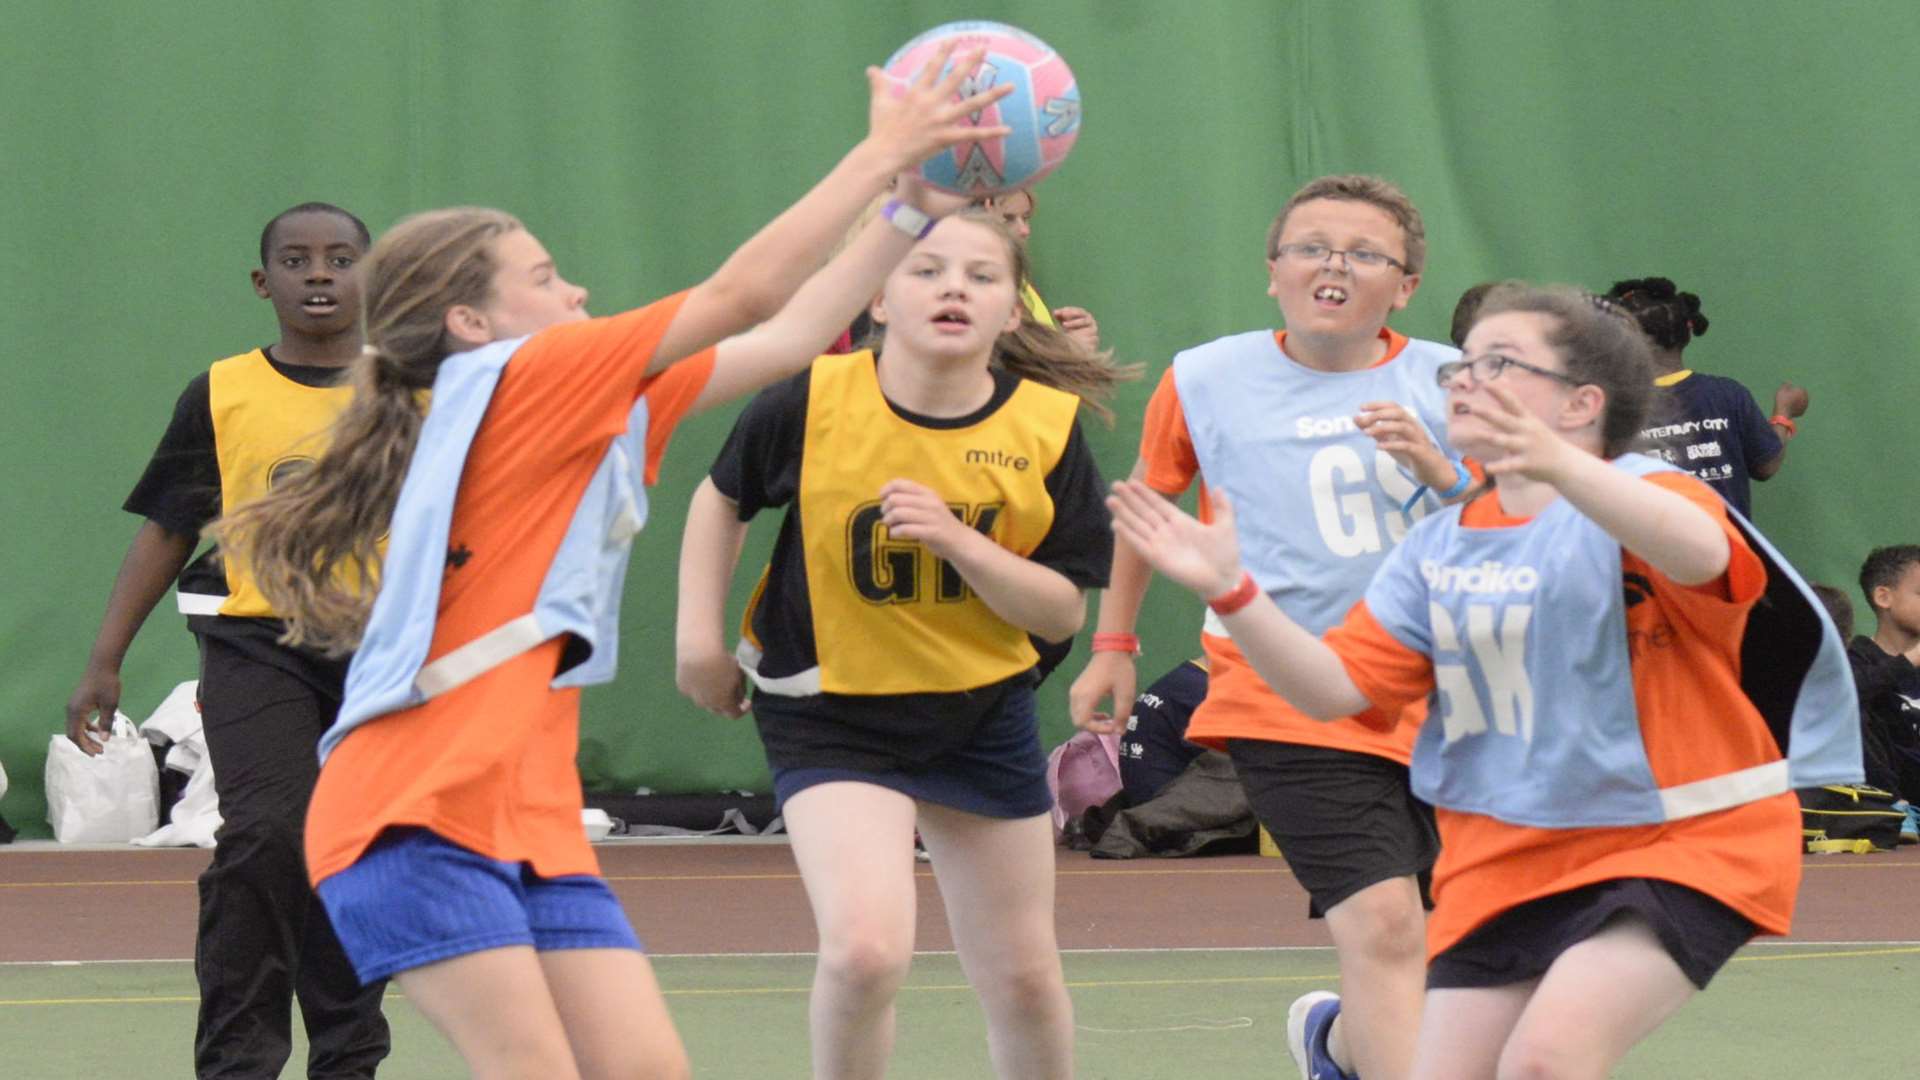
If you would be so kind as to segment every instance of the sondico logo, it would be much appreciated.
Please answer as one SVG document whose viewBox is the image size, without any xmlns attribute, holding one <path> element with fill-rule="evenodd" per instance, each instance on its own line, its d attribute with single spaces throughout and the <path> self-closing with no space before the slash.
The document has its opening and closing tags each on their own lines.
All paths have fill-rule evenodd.
<svg viewBox="0 0 1920 1080">
<path fill-rule="evenodd" d="M 965 452 L 965 463 L 971 465 L 982 465 L 1012 468 L 1017 471 L 1023 471 L 1029 468 L 1030 462 L 1027 457 L 1001 450 L 990 450 L 970 449 Z"/>
<path fill-rule="evenodd" d="M 1344 415 L 1330 418 L 1302 417 L 1297 418 L 1295 424 L 1296 438 L 1303 439 L 1325 438 L 1357 431 L 1357 426 L 1352 417 Z"/>
<path fill-rule="evenodd" d="M 1444 566 L 1433 560 L 1422 560 L 1420 567 L 1422 575 L 1431 590 L 1436 592 L 1491 593 L 1523 593 L 1535 591 L 1539 583 L 1538 571 L 1529 566 L 1510 566 L 1496 561 L 1485 561 L 1477 566 Z"/>
</svg>

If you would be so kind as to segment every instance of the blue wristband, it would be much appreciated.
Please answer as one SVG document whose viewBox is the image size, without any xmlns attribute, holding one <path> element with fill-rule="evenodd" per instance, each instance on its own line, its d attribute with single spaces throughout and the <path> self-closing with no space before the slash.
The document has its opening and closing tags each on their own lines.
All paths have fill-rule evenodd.
<svg viewBox="0 0 1920 1080">
<path fill-rule="evenodd" d="M 1472 474 L 1463 463 L 1457 461 L 1453 463 L 1456 473 L 1456 481 L 1451 487 L 1444 491 L 1436 492 L 1436 497 L 1444 501 L 1457 497 L 1466 492 L 1472 483 Z"/>
</svg>

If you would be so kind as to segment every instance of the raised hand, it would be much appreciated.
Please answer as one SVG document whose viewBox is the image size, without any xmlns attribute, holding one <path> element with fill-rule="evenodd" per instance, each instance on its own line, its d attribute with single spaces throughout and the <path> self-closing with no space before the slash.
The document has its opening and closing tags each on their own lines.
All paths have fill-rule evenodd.
<svg viewBox="0 0 1920 1080">
<path fill-rule="evenodd" d="M 1397 462 L 1431 485 L 1434 477 L 1451 477 L 1453 469 L 1444 452 L 1437 446 L 1424 425 L 1402 405 L 1388 400 L 1364 403 L 1355 417 L 1356 426 Z M 1452 483 L 1449 478 L 1438 485 L 1444 487 Z"/>
<path fill-rule="evenodd" d="M 968 118 L 1015 90 L 1012 82 L 1004 82 L 965 99 L 958 96 L 962 86 L 983 60 L 986 50 L 977 48 L 964 53 L 949 67 L 957 42 L 948 42 L 911 82 L 902 83 L 875 66 L 866 70 L 870 88 L 870 138 L 895 156 L 896 169 L 912 169 L 939 151 L 963 142 L 998 138 L 1011 132 L 1007 127 L 969 124 Z"/>
<path fill-rule="evenodd" d="M 1205 525 L 1138 480 L 1115 482 L 1107 503 L 1114 516 L 1115 534 L 1141 555 L 1155 570 L 1208 599 L 1231 590 L 1240 580 L 1241 570 L 1232 508 L 1224 495 L 1213 489 L 1208 490 L 1214 521 Z"/>
<path fill-rule="evenodd" d="M 1796 419 L 1805 413 L 1810 403 L 1810 397 L 1807 390 L 1790 381 L 1784 381 L 1776 392 L 1774 402 L 1776 415 L 1782 415 Z"/>
<path fill-rule="evenodd" d="M 1483 420 L 1495 432 L 1490 441 L 1500 453 L 1484 464 L 1488 476 L 1515 475 L 1557 486 L 1571 465 L 1591 456 L 1550 429 L 1542 420 L 1526 409 L 1512 392 L 1497 382 L 1488 382 L 1483 387 L 1496 403 L 1492 408 L 1475 402 L 1469 406 L 1471 413 Z"/>
<path fill-rule="evenodd" d="M 1098 324 L 1091 312 L 1079 307 L 1063 306 L 1052 311 L 1053 317 L 1059 329 L 1078 342 L 1091 352 L 1097 352 L 1100 347 L 1100 341 Z"/>
</svg>

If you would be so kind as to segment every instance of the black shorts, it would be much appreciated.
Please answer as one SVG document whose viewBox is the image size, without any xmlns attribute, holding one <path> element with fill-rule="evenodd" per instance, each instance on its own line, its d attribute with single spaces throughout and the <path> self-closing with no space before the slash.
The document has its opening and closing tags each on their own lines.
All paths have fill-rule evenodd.
<svg viewBox="0 0 1920 1080">
<path fill-rule="evenodd" d="M 1564 951 L 1598 933 L 1616 918 L 1633 915 L 1647 922 L 1666 951 L 1695 986 L 1703 990 L 1716 972 L 1758 932 L 1753 922 L 1701 892 L 1670 882 L 1641 877 L 1606 881 L 1537 899 L 1504 912 L 1431 960 L 1428 973 L 1428 989 L 1499 987 L 1540 977 Z"/>
<path fill-rule="evenodd" d="M 1054 803 L 1046 778 L 1046 758 L 1039 741 L 1036 701 L 1030 678 L 1021 677 L 969 695 L 971 716 L 946 703 L 934 714 L 947 717 L 937 736 L 924 737 L 913 730 L 929 714 L 897 699 L 873 701 L 848 709 L 846 699 L 821 695 L 810 698 L 782 698 L 765 693 L 754 696 L 753 708 L 774 777 L 778 805 L 810 786 L 839 781 L 870 783 L 898 791 L 914 799 L 993 818 L 1019 819 L 1047 813 Z"/>
<path fill-rule="evenodd" d="M 1272 837 L 1295 876 L 1310 896 L 1309 917 L 1318 917 L 1361 890 L 1382 881 L 1415 876 L 1427 907 L 1430 872 L 1440 847 L 1431 808 L 1411 794 L 1408 768 L 1389 759 L 1358 752 L 1261 740 L 1229 739 L 1226 746 L 1256 817 Z"/>
</svg>

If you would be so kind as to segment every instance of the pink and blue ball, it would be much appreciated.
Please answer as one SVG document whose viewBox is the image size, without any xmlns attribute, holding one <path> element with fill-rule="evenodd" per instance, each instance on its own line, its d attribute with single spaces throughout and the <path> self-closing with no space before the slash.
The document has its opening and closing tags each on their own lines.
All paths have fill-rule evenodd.
<svg viewBox="0 0 1920 1080">
<path fill-rule="evenodd" d="M 985 20 L 948 23 L 920 34 L 901 47 L 884 65 L 888 74 L 906 83 L 914 79 L 948 39 L 960 38 L 956 56 L 984 47 L 987 54 L 961 91 L 967 96 L 1011 81 L 1014 92 L 968 119 L 973 125 L 1006 125 L 1012 132 L 1001 138 L 961 143 L 929 160 L 920 170 L 928 183 L 948 191 L 976 197 L 986 197 L 1029 186 L 1051 173 L 1065 158 L 1077 139 L 1081 124 L 1081 103 L 1073 74 L 1059 54 L 1039 38 L 1010 25 Z"/>
</svg>

